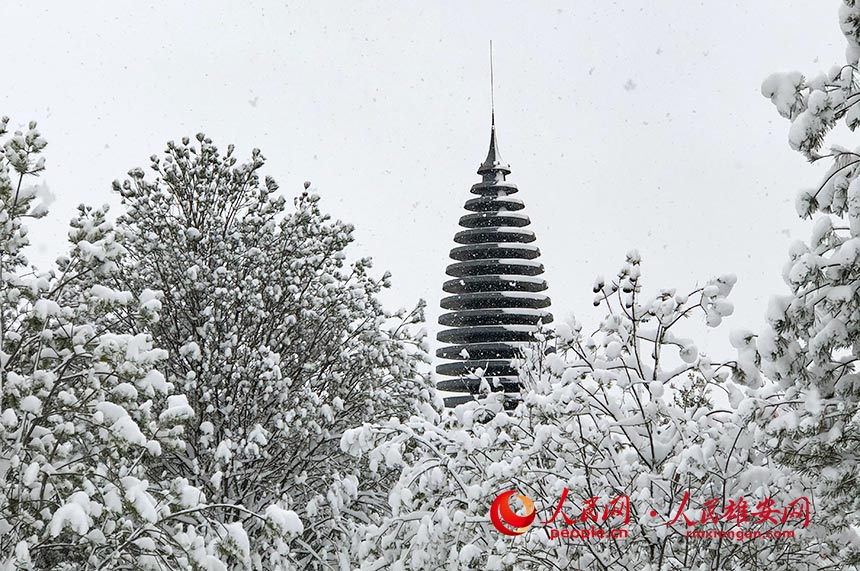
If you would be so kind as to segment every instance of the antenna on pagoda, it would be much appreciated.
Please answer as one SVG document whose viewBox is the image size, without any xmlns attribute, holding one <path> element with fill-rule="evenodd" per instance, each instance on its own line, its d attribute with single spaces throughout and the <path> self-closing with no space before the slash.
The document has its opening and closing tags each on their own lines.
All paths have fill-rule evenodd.
<svg viewBox="0 0 860 571">
<path fill-rule="evenodd" d="M 493 56 L 493 52 L 492 39 L 489 42 L 490 68 L 490 73 L 491 110 L 491 126 L 494 127 L 494 73 Z"/>
</svg>

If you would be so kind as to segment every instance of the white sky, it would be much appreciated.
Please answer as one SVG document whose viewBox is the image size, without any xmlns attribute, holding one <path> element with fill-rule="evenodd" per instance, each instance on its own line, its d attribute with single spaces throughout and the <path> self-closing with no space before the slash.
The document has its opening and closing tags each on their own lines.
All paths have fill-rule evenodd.
<svg viewBox="0 0 860 571">
<path fill-rule="evenodd" d="M 733 297 L 737 310 L 726 326 L 760 329 L 768 296 L 786 291 L 780 276 L 790 239 L 805 237 L 810 225 L 797 219 L 793 204 L 797 189 L 816 184 L 819 172 L 787 147 L 787 124 L 758 92 L 762 78 L 774 71 L 796 69 L 812 74 L 843 61 L 844 42 L 836 24 L 839 1 L 777 0 L 692 2 L 688 0 L 541 2 L 294 2 L 288 6 L 272 2 L 40 2 L 4 0 L 0 6 L 4 59 L 0 109 L 16 126 L 34 118 L 49 141 L 46 181 L 57 197 L 49 218 L 34 225 L 34 261 L 44 265 L 62 250 L 66 223 L 78 202 L 118 204 L 109 183 L 163 149 L 165 141 L 204 131 L 223 146 L 234 142 L 243 157 L 258 146 L 269 159 L 265 173 L 276 177 L 285 193 L 294 195 L 311 179 L 331 214 L 356 223 L 358 242 L 351 255 L 373 255 L 378 270 L 392 270 L 395 287 L 386 297 L 391 306 L 411 305 L 419 296 L 429 300 L 428 322 L 435 323 L 452 237 L 487 147 L 489 114 L 487 42 L 495 41 L 496 111 L 501 155 L 511 164 L 541 249 L 557 317 L 572 312 L 594 324 L 591 287 L 595 274 L 613 275 L 631 246 L 641 251 L 646 288 L 690 287 L 718 273 L 733 272 L 740 278 Z M 724 350 L 726 333 L 708 336 L 713 349 Z"/>
</svg>

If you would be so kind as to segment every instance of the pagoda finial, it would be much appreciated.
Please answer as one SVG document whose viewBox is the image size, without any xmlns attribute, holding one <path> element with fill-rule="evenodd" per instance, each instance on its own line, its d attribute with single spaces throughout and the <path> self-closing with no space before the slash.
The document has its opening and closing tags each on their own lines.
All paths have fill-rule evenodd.
<svg viewBox="0 0 860 571">
<path fill-rule="evenodd" d="M 492 40 L 490 40 L 490 66 L 491 98 L 491 129 L 490 144 L 488 154 L 485 160 L 480 166 L 477 172 L 483 176 L 486 181 L 495 178 L 499 178 L 499 172 L 502 180 L 506 174 L 510 174 L 510 167 L 502 159 L 499 153 L 496 137 L 495 128 L 494 95 L 494 81 L 493 58 Z"/>
</svg>

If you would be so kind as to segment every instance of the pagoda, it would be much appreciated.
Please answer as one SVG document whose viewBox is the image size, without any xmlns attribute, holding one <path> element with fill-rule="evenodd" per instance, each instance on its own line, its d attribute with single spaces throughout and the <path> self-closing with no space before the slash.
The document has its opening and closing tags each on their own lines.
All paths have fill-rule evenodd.
<svg viewBox="0 0 860 571">
<path fill-rule="evenodd" d="M 471 193 L 478 196 L 465 202 L 466 213 L 458 222 L 463 229 L 454 235 L 455 246 L 450 252 L 450 258 L 455 261 L 446 267 L 446 274 L 452 278 L 444 282 L 442 290 L 449 294 L 441 300 L 441 307 L 448 311 L 440 316 L 439 324 L 445 327 L 436 337 L 444 345 L 436 351 L 436 356 L 450 361 L 436 366 L 436 373 L 446 378 L 436 383 L 439 390 L 466 394 L 445 398 L 445 405 L 451 407 L 480 397 L 482 378 L 492 391 L 509 393 L 509 402 L 515 402 L 520 389 L 518 366 L 524 347 L 534 342 L 542 324 L 550 323 L 554 317 L 549 313 L 550 299 L 546 294 L 547 283 L 541 276 L 544 271 L 534 232 L 529 229 L 530 219 L 523 212 L 524 202 L 512 196 L 519 192 L 517 186 L 505 179 L 512 172 L 499 155 L 493 112 L 488 155 L 477 171 L 483 179 L 471 187 Z"/>
</svg>

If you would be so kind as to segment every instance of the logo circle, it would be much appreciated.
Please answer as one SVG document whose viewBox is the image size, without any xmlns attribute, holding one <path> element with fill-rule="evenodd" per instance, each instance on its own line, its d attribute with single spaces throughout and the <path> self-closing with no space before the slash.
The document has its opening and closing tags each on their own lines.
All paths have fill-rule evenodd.
<svg viewBox="0 0 860 571">
<path fill-rule="evenodd" d="M 504 535 L 513 536 L 521 535 L 527 531 L 536 517 L 534 504 L 527 496 L 520 494 L 515 490 L 509 490 L 496 497 L 491 506 L 490 515 L 491 521 L 496 529 Z M 517 515 L 510 507 L 510 498 L 515 496 L 525 505 L 525 515 Z"/>
</svg>

